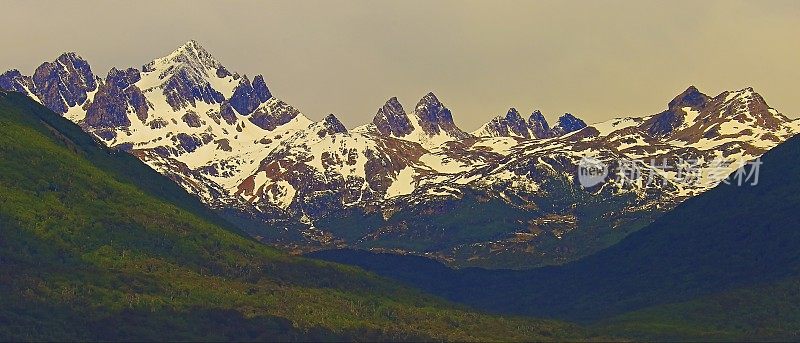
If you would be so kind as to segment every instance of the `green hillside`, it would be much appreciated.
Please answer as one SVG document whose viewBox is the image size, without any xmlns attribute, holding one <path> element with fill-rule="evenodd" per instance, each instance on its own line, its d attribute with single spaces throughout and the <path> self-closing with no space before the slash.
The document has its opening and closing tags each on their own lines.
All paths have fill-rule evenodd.
<svg viewBox="0 0 800 343">
<path fill-rule="evenodd" d="M 0 340 L 305 340 L 309 339 L 410 340 L 573 340 L 582 338 L 583 330 L 562 322 L 478 314 L 390 282 L 357 269 L 326 262 L 291 257 L 225 229 L 224 224 L 176 186 L 126 154 L 100 148 L 76 126 L 21 95 L 0 93 L 0 324 Z"/>
<path fill-rule="evenodd" d="M 797 341 L 800 336 L 800 279 L 792 278 L 784 281 L 733 290 L 685 302 L 658 306 L 629 313 L 603 321 L 596 325 L 597 329 L 610 335 L 617 335 L 644 340 L 679 340 L 774 341 Z"/>
</svg>

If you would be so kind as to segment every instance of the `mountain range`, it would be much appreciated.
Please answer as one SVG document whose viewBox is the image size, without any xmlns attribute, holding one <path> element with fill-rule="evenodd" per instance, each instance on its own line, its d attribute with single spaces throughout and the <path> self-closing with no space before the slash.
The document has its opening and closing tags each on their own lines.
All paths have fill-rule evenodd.
<svg viewBox="0 0 800 343">
<path fill-rule="evenodd" d="M 0 91 L 0 300 L 0 341 L 404 341 L 569 340 L 586 339 L 585 329 L 559 321 L 482 314 L 355 268 L 289 255 L 247 237 L 237 231 L 176 184 L 125 152 L 105 147 L 73 123 L 23 95 Z"/>
<path fill-rule="evenodd" d="M 218 215 L 260 241 L 298 252 L 348 247 L 422 255 L 456 266 L 523 268 L 568 262 L 608 247 L 685 201 L 716 186 L 721 181 L 713 175 L 726 175 L 800 131 L 800 124 L 779 113 L 751 88 L 709 96 L 691 86 L 673 99 L 661 113 L 615 119 L 589 125 L 571 114 L 563 114 L 552 128 L 540 111 L 533 111 L 527 120 L 513 107 L 470 134 L 454 123 L 453 114 L 435 94 L 429 92 L 408 110 L 394 97 L 378 108 L 371 123 L 348 129 L 332 113 L 316 123 L 272 94 L 263 76 L 248 77 L 228 70 L 197 42 L 191 40 L 173 52 L 137 68 L 111 69 L 104 78 L 95 74 L 89 63 L 75 53 L 66 53 L 38 67 L 31 77 L 13 69 L 0 76 L 0 89 L 23 93 L 73 122 L 109 148 L 128 152 L 193 194 Z M 588 156 L 608 164 L 610 172 L 601 184 L 585 187 L 578 181 L 579 163 Z M 621 161 L 631 161 L 644 179 L 625 180 Z M 690 168 L 697 173 L 695 182 L 687 183 L 680 178 Z"/>
<path fill-rule="evenodd" d="M 800 203 L 800 169 L 796 162 L 800 157 L 800 137 L 794 137 L 765 154 L 761 159 L 759 181 L 756 185 L 722 184 L 709 191 L 687 200 L 646 227 L 630 235 L 614 245 L 597 253 L 563 265 L 524 270 L 489 270 L 478 268 L 451 269 L 440 263 L 423 257 L 380 254 L 356 250 L 332 250 L 315 252 L 310 255 L 321 259 L 354 265 L 455 301 L 468 304 L 483 311 L 541 316 L 576 321 L 616 336 L 649 341 L 705 341 L 710 340 L 741 341 L 764 340 L 795 341 L 800 327 L 800 308 L 793 300 L 800 296 L 798 285 L 800 278 L 800 216 L 796 210 Z"/>
</svg>

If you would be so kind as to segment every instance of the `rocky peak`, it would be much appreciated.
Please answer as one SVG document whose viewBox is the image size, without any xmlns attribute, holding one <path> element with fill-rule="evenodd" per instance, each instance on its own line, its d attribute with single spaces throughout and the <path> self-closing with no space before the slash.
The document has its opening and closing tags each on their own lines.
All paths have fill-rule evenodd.
<svg viewBox="0 0 800 343">
<path fill-rule="evenodd" d="M 161 88 L 171 107 L 176 111 L 189 107 L 196 107 L 196 101 L 201 101 L 210 104 L 220 103 L 225 100 L 225 96 L 211 86 L 209 79 L 217 77 L 230 77 L 230 73 L 207 51 L 195 41 L 191 40 L 165 57 L 156 59 L 142 67 L 142 72 L 148 75 L 148 84 L 153 86 L 142 91 L 148 91 L 153 88 Z"/>
<path fill-rule="evenodd" d="M 729 107 L 751 107 L 755 109 L 770 109 L 763 97 L 751 87 L 749 87 L 736 91 L 725 91 L 714 99 Z"/>
<path fill-rule="evenodd" d="M 272 94 L 266 84 L 262 75 L 257 75 L 254 79 L 252 85 L 255 94 L 259 99 L 261 103 L 265 102 L 271 98 L 272 98 Z"/>
<path fill-rule="evenodd" d="M 583 121 L 570 113 L 566 113 L 558 118 L 558 124 L 552 129 L 553 135 L 558 136 L 563 135 L 572 132 L 580 130 L 588 126 L 584 121 Z"/>
<path fill-rule="evenodd" d="M 250 122 L 260 127 L 265 130 L 270 131 L 274 130 L 278 127 L 287 123 L 299 116 L 303 117 L 298 110 L 282 101 L 273 99 L 273 100 L 267 102 L 265 106 L 260 107 L 248 118 Z"/>
<path fill-rule="evenodd" d="M 535 110 L 531 115 L 528 120 L 528 125 L 533 135 L 537 138 L 547 138 L 550 134 L 550 129 L 549 125 L 540 110 Z"/>
<path fill-rule="evenodd" d="M 507 112 L 505 116 L 505 120 L 509 123 L 509 126 L 519 133 L 524 131 L 528 128 L 524 119 L 519 113 L 516 108 L 511 107 Z"/>
<path fill-rule="evenodd" d="M 518 130 L 512 130 L 511 126 L 511 122 L 519 122 L 515 119 L 520 116 L 515 108 L 511 108 L 505 116 L 500 115 L 493 118 L 474 134 L 478 136 L 503 137 L 518 136 L 526 137 L 530 135 L 526 126 L 523 133 Z"/>
<path fill-rule="evenodd" d="M 87 93 L 94 91 L 97 87 L 96 79 L 88 62 L 73 52 L 61 54 L 55 61 L 44 63 L 37 68 L 32 78 L 34 92 L 44 105 L 57 113 L 64 114 L 72 107 L 84 104 L 87 98 Z"/>
<path fill-rule="evenodd" d="M 414 129 L 407 114 L 396 97 L 392 97 L 378 110 L 372 122 L 380 133 L 387 136 L 402 137 L 411 133 Z"/>
<path fill-rule="evenodd" d="M 0 89 L 8 91 L 18 92 L 28 94 L 32 94 L 34 89 L 33 83 L 31 78 L 27 76 L 22 75 L 18 70 L 14 69 L 0 75 Z"/>
<path fill-rule="evenodd" d="M 433 93 L 429 92 L 416 105 L 414 113 L 423 132 L 430 136 L 437 135 L 443 132 L 446 134 L 455 138 L 464 138 L 468 136 L 465 132 L 461 131 L 455 124 L 451 113 L 449 109 L 445 107 Z"/>
<path fill-rule="evenodd" d="M 506 137 L 541 138 L 546 138 L 552 135 L 548 124 L 541 112 L 537 110 L 533 112 L 527 121 L 523 118 L 515 108 L 510 108 L 505 116 L 498 116 L 494 118 L 480 129 L 476 131 L 476 135 L 481 136 Z"/>
<path fill-rule="evenodd" d="M 530 131 L 526 122 L 516 109 L 511 107 L 506 114 L 505 119 L 509 131 L 514 133 L 516 135 L 522 137 L 530 138 Z"/>
<path fill-rule="evenodd" d="M 759 93 L 755 92 L 752 87 L 748 87 L 741 90 L 732 92 L 728 91 L 722 93 L 713 99 L 713 108 L 709 110 L 708 116 L 722 119 L 753 123 L 758 126 L 770 129 L 777 129 L 783 124 L 789 122 L 789 119 L 770 107 Z"/>
<path fill-rule="evenodd" d="M 339 120 L 334 114 L 328 114 L 319 125 L 318 124 L 315 133 L 320 137 L 324 137 L 330 135 L 340 134 L 348 132 L 346 128 Z"/>
<path fill-rule="evenodd" d="M 141 72 L 133 67 L 123 70 L 112 68 L 109 72 L 105 80 L 99 87 L 93 101 L 88 105 L 84 124 L 93 129 L 111 129 L 130 126 L 131 122 L 128 116 L 128 112 L 134 112 L 140 121 L 144 123 L 148 117 L 149 103 L 140 89 L 134 84 L 141 79 Z M 106 138 L 114 138 L 108 130 L 109 135 L 105 135 Z"/>
<path fill-rule="evenodd" d="M 240 80 L 229 100 L 227 101 L 233 109 L 234 109 L 240 114 L 246 116 L 252 113 L 262 104 L 263 104 L 273 97 L 265 82 L 262 75 L 257 75 L 251 83 L 248 77 L 245 75 Z"/>
<path fill-rule="evenodd" d="M 698 90 L 695 86 L 689 86 L 686 90 L 677 96 L 671 101 L 669 102 L 668 107 L 670 109 L 678 109 L 686 107 L 690 107 L 694 109 L 701 109 L 708 103 L 711 98 L 706 95 Z"/>
<path fill-rule="evenodd" d="M 208 69 L 212 71 L 216 74 L 218 70 L 224 68 L 212 55 L 195 40 L 190 40 L 168 55 L 154 60 L 142 67 L 144 72 L 150 72 L 161 69 L 164 70 L 172 69 L 189 68 L 207 74 Z"/>
<path fill-rule="evenodd" d="M 261 103 L 260 99 L 247 76 L 241 78 L 239 83 L 235 88 L 233 93 L 229 100 L 230 105 L 240 114 L 245 116 L 251 114 Z"/>
<path fill-rule="evenodd" d="M 106 83 L 112 83 L 116 88 L 124 89 L 137 82 L 141 79 L 141 74 L 138 69 L 133 68 L 129 68 L 125 70 L 119 70 L 116 68 L 112 68 L 109 73 L 106 79 Z"/>
<path fill-rule="evenodd" d="M 701 111 L 708 106 L 712 99 L 700 91 L 694 86 L 690 86 L 668 103 L 668 109 L 652 117 L 643 123 L 643 127 L 652 137 L 663 137 L 671 134 L 675 129 L 684 124 L 686 114 L 683 108 L 690 108 L 695 111 Z"/>
<path fill-rule="evenodd" d="M 507 112 L 504 119 L 509 131 L 517 136 L 523 137 L 530 138 L 530 131 L 526 122 L 516 109 L 512 107 Z"/>
</svg>

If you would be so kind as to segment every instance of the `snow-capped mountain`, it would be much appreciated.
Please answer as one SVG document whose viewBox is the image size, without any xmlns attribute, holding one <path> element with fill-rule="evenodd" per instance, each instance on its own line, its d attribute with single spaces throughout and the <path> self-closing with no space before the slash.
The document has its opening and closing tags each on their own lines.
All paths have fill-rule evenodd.
<svg viewBox="0 0 800 343">
<path fill-rule="evenodd" d="M 382 135 L 419 143 L 426 147 L 436 147 L 445 142 L 464 139 L 470 136 L 455 125 L 450 110 L 442 104 L 431 91 L 418 102 L 412 114 L 407 114 L 398 100 L 394 97 L 388 100 L 384 106 L 380 108 L 370 124 L 357 128 L 356 131 L 374 131 Z"/>
<path fill-rule="evenodd" d="M 489 122 L 473 133 L 474 136 L 483 137 L 509 137 L 532 138 L 549 138 L 561 136 L 584 128 L 587 126 L 584 122 L 571 114 L 567 113 L 560 117 L 556 126 L 551 129 L 543 115 L 539 110 L 534 111 L 526 122 L 515 108 L 510 108 L 505 116 L 498 116 L 494 118 Z"/>
<path fill-rule="evenodd" d="M 526 121 L 514 107 L 471 134 L 463 131 L 453 122 L 453 114 L 432 92 L 424 96 L 409 113 L 395 97 L 387 101 L 368 124 L 349 130 L 332 114 L 316 123 L 271 93 L 263 76 L 250 77 L 231 72 L 194 40 L 166 56 L 153 60 L 140 68 L 112 69 L 103 79 L 95 75 L 87 62 L 72 52 L 42 65 L 30 78 L 13 69 L 0 76 L 0 88 L 24 93 L 73 121 L 111 147 L 127 151 L 176 182 L 237 225 L 263 241 L 299 250 L 346 246 L 424 254 L 458 265 L 521 267 L 566 261 L 599 250 L 647 223 L 682 200 L 714 187 L 720 180 L 707 175 L 710 170 L 725 175 L 793 135 L 800 126 L 768 106 L 762 97 L 749 88 L 710 97 L 691 87 L 671 101 L 664 112 L 644 117 L 621 118 L 590 125 L 570 114 L 564 114 L 552 128 L 537 110 Z M 610 175 L 600 184 L 585 190 L 577 180 L 578 163 L 587 156 L 607 163 Z M 624 161 L 633 161 L 643 178 L 625 181 L 617 170 Z M 695 183 L 680 182 L 686 162 L 701 171 Z M 658 168 L 648 161 L 663 162 L 669 168 Z"/>
</svg>

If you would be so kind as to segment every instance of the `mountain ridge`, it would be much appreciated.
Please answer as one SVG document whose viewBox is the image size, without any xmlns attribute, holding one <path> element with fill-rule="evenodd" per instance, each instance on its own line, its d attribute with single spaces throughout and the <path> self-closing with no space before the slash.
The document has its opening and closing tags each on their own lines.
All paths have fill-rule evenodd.
<svg viewBox="0 0 800 343">
<path fill-rule="evenodd" d="M 623 118 L 588 125 L 571 114 L 564 114 L 552 128 L 537 110 L 525 121 L 515 109 L 496 121 L 491 133 L 466 133 L 453 122 L 453 113 L 430 91 L 412 109 L 405 109 L 394 96 L 378 109 L 371 122 L 351 129 L 328 117 L 316 123 L 271 93 L 262 75 L 252 78 L 229 71 L 194 40 L 164 57 L 155 59 L 140 68 L 112 69 L 104 80 L 94 75 L 96 90 L 90 90 L 87 64 L 74 53 L 68 60 L 79 68 L 61 68 L 48 82 L 48 92 L 39 91 L 34 81 L 31 96 L 48 95 L 38 101 L 49 105 L 111 147 L 126 150 L 201 199 L 207 205 L 249 228 L 249 233 L 265 242 L 300 251 L 348 246 L 375 249 L 399 249 L 460 265 L 492 265 L 517 268 L 564 262 L 608 246 L 680 202 L 714 187 L 719 181 L 706 174 L 719 169 L 726 174 L 792 136 L 800 126 L 773 109 L 752 89 L 724 93 L 712 98 L 691 87 L 673 99 L 662 114 Z M 576 176 L 582 157 L 598 158 L 615 170 L 623 160 L 636 160 L 641 173 L 663 181 L 657 185 L 621 180 L 621 174 L 613 169 L 598 187 L 585 189 Z M 28 91 L 26 77 L 10 70 L 0 78 L 0 87 Z M 454 208 L 484 208 L 495 217 L 486 222 L 479 218 L 447 216 Z M 693 161 L 703 177 L 695 185 L 679 182 L 688 161 Z M 669 164 L 670 170 L 661 170 L 645 162 L 653 160 Z M 362 229 L 352 229 L 348 218 L 362 219 Z"/>
<path fill-rule="evenodd" d="M 310 254 L 322 259 L 355 265 L 456 301 L 460 301 L 485 310 L 506 313 L 543 315 L 589 323 L 628 313 L 623 319 L 634 326 L 641 318 L 647 323 L 668 326 L 673 324 L 635 315 L 690 302 L 715 302 L 714 306 L 736 312 L 737 324 L 746 323 L 756 330 L 765 318 L 780 335 L 797 335 L 793 328 L 798 311 L 791 305 L 785 317 L 773 318 L 773 307 L 784 302 L 780 296 L 757 293 L 749 289 L 778 288 L 792 298 L 800 295 L 796 287 L 800 269 L 800 255 L 795 247 L 800 246 L 797 207 L 800 170 L 794 161 L 800 158 L 800 137 L 794 137 L 758 158 L 761 164 L 748 166 L 743 172 L 748 173 L 760 167 L 758 183 L 736 183 L 738 171 L 728 175 L 731 183 L 722 183 L 709 191 L 687 200 L 643 229 L 631 234 L 616 244 L 594 254 L 560 266 L 549 266 L 528 270 L 488 270 L 477 268 L 452 269 L 430 259 L 357 251 L 323 251 Z M 714 313 L 716 324 L 734 332 L 742 328 L 724 323 L 727 313 Z M 761 302 L 758 316 L 739 308 L 740 301 L 747 306 L 752 302 Z M 638 330 L 657 332 L 669 330 L 641 325 Z M 668 312 L 669 317 L 680 318 L 681 312 Z M 742 298 L 728 296 L 730 292 L 742 294 Z M 694 334 L 711 334 L 705 330 L 696 330 Z M 700 319 L 702 314 L 690 312 L 691 316 Z M 703 308 L 693 305 L 695 310 Z"/>
</svg>

